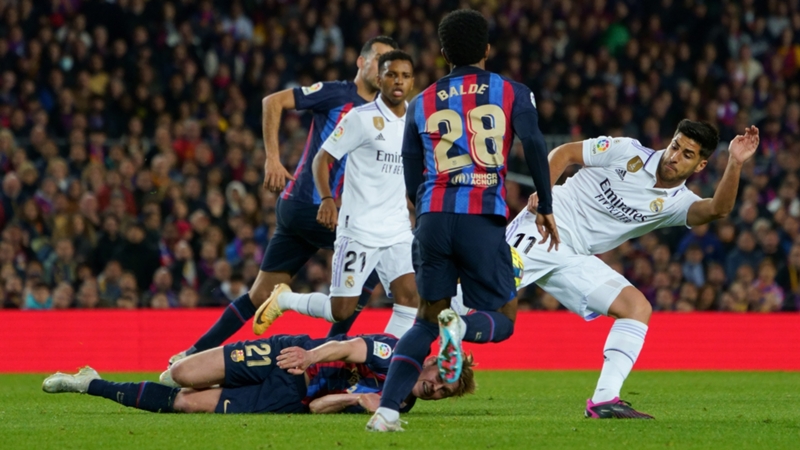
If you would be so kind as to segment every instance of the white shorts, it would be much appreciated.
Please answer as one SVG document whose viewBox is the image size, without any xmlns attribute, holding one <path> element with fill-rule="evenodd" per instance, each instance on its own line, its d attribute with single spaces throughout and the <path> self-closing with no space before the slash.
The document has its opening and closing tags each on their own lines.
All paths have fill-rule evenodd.
<svg viewBox="0 0 800 450">
<path fill-rule="evenodd" d="M 371 247 L 365 246 L 350 238 L 343 236 L 338 236 L 334 245 L 332 276 L 330 295 L 337 297 L 357 297 L 361 295 L 363 285 L 373 270 L 376 270 L 387 293 L 391 282 L 405 274 L 414 273 L 412 261 L 412 238 L 387 247 Z"/>
<path fill-rule="evenodd" d="M 524 263 L 524 271 L 520 289 L 534 283 L 550 294 L 568 309 L 580 315 L 586 320 L 592 320 L 601 315 L 607 315 L 611 304 L 625 287 L 632 286 L 628 280 L 595 256 L 579 254 L 571 247 L 562 242 L 557 250 L 547 251 L 548 243 L 540 245 L 541 237 L 536 226 L 534 214 L 524 211 L 508 225 L 506 237 L 508 243 L 516 248 Z"/>
</svg>

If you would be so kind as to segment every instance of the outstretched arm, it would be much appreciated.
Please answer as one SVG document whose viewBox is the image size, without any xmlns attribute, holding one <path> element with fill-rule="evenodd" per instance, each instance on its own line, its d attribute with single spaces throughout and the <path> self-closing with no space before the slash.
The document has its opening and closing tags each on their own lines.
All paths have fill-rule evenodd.
<svg viewBox="0 0 800 450">
<path fill-rule="evenodd" d="M 550 152 L 548 157 L 550 168 L 550 183 L 553 187 L 568 166 L 577 164 L 582 166 L 585 164 L 583 156 L 583 141 L 563 144 L 557 147 Z"/>
<path fill-rule="evenodd" d="M 264 188 L 273 192 L 281 192 L 285 186 L 286 179 L 296 180 L 284 167 L 280 161 L 279 142 L 278 135 L 282 111 L 295 109 L 295 101 L 293 89 L 286 89 L 265 97 L 262 101 L 262 110 L 263 118 L 262 129 L 266 155 Z"/>
<path fill-rule="evenodd" d="M 310 350 L 305 350 L 299 347 L 291 347 L 283 349 L 276 359 L 278 367 L 288 370 L 288 372 L 295 375 L 303 373 L 310 365 L 321 362 L 343 361 L 353 363 L 364 363 L 367 359 L 367 346 L 365 341 L 361 338 L 356 338 L 345 341 L 331 341 Z"/>
<path fill-rule="evenodd" d="M 318 398 L 313 401 L 309 404 L 310 412 L 315 414 L 336 413 L 343 411 L 347 408 L 359 406 L 369 413 L 374 413 L 378 407 L 381 395 L 372 393 L 370 394 L 333 394 Z"/>
<path fill-rule="evenodd" d="M 729 146 L 730 157 L 725 171 L 716 189 L 713 198 L 700 200 L 690 206 L 687 214 L 686 223 L 691 227 L 708 223 L 712 221 L 724 218 L 733 210 L 737 195 L 742 166 L 755 152 L 759 143 L 759 131 L 757 127 L 751 126 L 745 130 L 745 134 L 736 136 L 731 142 Z"/>
</svg>

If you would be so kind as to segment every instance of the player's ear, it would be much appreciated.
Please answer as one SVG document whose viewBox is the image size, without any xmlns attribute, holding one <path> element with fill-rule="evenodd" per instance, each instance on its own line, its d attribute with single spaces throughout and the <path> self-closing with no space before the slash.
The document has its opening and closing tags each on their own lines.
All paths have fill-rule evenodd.
<svg viewBox="0 0 800 450">
<path fill-rule="evenodd" d="M 360 55 L 357 59 L 357 61 L 356 63 L 359 70 L 363 69 L 365 61 L 365 60 L 364 56 Z"/>
<path fill-rule="evenodd" d="M 707 166 L 709 160 L 705 159 L 698 164 L 694 171 L 696 173 L 700 172 L 701 171 Z"/>
<path fill-rule="evenodd" d="M 452 64 L 449 60 L 443 48 L 442 48 L 440 52 L 447 63 L 448 65 L 452 65 Z"/>
<path fill-rule="evenodd" d="M 488 59 L 491 47 L 490 43 L 489 45 L 488 43 L 485 51 L 484 58 L 484 59 Z"/>
<path fill-rule="evenodd" d="M 436 364 L 436 356 L 430 356 L 426 358 L 423 363 L 423 367 L 428 367 Z"/>
</svg>

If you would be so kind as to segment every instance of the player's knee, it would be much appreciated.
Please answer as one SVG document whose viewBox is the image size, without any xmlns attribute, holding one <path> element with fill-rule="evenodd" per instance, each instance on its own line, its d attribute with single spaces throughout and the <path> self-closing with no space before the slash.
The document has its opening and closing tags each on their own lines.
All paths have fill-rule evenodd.
<svg viewBox="0 0 800 450">
<path fill-rule="evenodd" d="M 410 293 L 404 293 L 406 294 L 396 296 L 394 300 L 396 304 L 413 308 L 419 308 L 420 300 L 419 295 L 415 292 Z"/>
<path fill-rule="evenodd" d="M 626 287 L 612 304 L 608 314 L 618 318 L 632 319 L 647 324 L 652 314 L 652 306 L 641 291 L 632 287 Z"/>
<path fill-rule="evenodd" d="M 182 360 L 175 363 L 171 366 L 170 371 L 170 376 L 174 382 L 181 386 L 191 386 L 190 373 L 190 369 L 189 365 Z"/>
</svg>

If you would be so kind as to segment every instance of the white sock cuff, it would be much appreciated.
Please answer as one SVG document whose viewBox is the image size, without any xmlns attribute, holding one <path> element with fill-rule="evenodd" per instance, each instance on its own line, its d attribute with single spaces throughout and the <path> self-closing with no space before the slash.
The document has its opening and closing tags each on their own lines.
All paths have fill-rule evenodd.
<svg viewBox="0 0 800 450">
<path fill-rule="evenodd" d="M 379 407 L 376 412 L 381 415 L 389 422 L 396 422 L 399 418 L 399 412 L 385 407 Z"/>
<path fill-rule="evenodd" d="M 613 325 L 610 332 L 617 332 L 625 334 L 638 339 L 644 340 L 648 329 L 647 325 L 639 321 L 632 319 L 617 319 Z"/>
<path fill-rule="evenodd" d="M 394 304 L 393 307 L 393 311 L 396 313 L 406 315 L 410 315 L 414 317 L 416 317 L 418 310 L 418 308 L 396 304 Z"/>
</svg>

